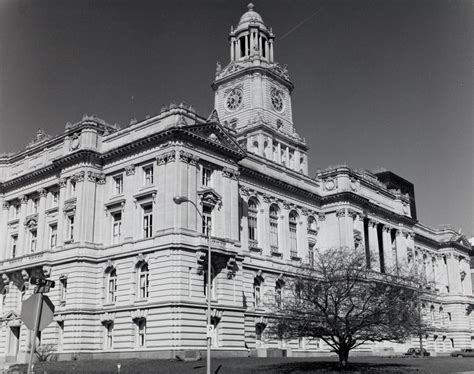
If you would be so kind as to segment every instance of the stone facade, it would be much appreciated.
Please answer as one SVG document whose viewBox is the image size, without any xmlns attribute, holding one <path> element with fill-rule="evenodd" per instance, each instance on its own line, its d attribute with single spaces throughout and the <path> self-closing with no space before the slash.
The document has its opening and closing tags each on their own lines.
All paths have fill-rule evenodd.
<svg viewBox="0 0 474 374">
<path fill-rule="evenodd" d="M 121 129 L 91 115 L 75 124 L 67 123 L 64 133 L 52 137 L 40 131 L 24 151 L 0 157 L 0 271 L 2 275 L 0 315 L 0 361 L 23 361 L 31 334 L 20 320 L 21 302 L 34 292 L 29 277 L 40 276 L 56 281 L 57 286 L 47 293 L 56 307 L 55 321 L 41 333 L 41 343 L 55 345 L 60 357 L 173 357 L 182 350 L 205 350 L 207 242 L 199 210 L 212 227 L 212 322 L 215 327 L 212 343 L 215 354 L 247 355 L 250 350 L 283 346 L 292 349 L 293 355 L 329 353 L 328 347 L 318 340 L 279 342 L 266 339 L 264 298 L 285 293 L 285 282 L 294 267 L 311 261 L 313 252 L 342 246 L 365 248 L 369 267 L 383 272 L 391 266 L 421 266 L 436 284 L 436 296 L 426 301 L 422 311 L 433 321 L 437 329 L 427 336 L 425 344 L 431 352 L 446 352 L 474 344 L 473 298 L 469 260 L 470 246 L 465 237 L 448 228 L 435 230 L 417 221 L 413 184 L 390 172 L 374 173 L 340 166 L 321 171 L 314 177 L 308 176 L 307 145 L 294 129 L 291 108 L 291 84 L 286 67 L 273 62 L 273 34 L 251 7 L 230 35 L 231 61 L 224 69 L 218 65 L 213 85 L 216 109 L 206 120 L 183 104 L 163 108 L 159 114 Z M 223 203 L 212 210 L 201 200 L 202 192 L 211 188 L 219 194 Z M 377 351 L 390 346 L 386 344 L 364 345 L 361 350 Z M 193 204 L 174 204 L 174 196 L 186 196 Z"/>
</svg>

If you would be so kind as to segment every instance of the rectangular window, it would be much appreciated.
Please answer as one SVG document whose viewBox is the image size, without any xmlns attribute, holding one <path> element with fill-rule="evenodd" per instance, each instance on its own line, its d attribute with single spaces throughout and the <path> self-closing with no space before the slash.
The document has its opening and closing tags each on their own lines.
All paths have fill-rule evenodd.
<svg viewBox="0 0 474 374">
<path fill-rule="evenodd" d="M 72 242 L 73 240 L 74 242 L 74 216 L 72 215 L 67 217 L 67 237 L 66 239 Z"/>
<path fill-rule="evenodd" d="M 154 183 L 153 178 L 153 165 L 151 165 L 143 167 L 144 183 L 146 186 L 151 185 Z"/>
<path fill-rule="evenodd" d="M 279 218 L 270 216 L 270 245 L 274 248 L 278 249 L 278 219 Z"/>
<path fill-rule="evenodd" d="M 30 250 L 31 252 L 35 252 L 37 247 L 37 231 L 35 230 L 31 230 L 30 233 Z"/>
<path fill-rule="evenodd" d="M 21 205 L 20 204 L 16 204 L 14 207 L 14 218 L 19 218 L 21 207 Z"/>
<path fill-rule="evenodd" d="M 115 213 L 114 215 L 113 213 L 113 218 L 112 237 L 112 243 L 117 245 L 120 241 L 121 237 L 121 232 L 122 214 L 120 213 Z"/>
<path fill-rule="evenodd" d="M 33 213 L 38 213 L 39 205 L 39 200 L 40 199 L 36 198 L 34 199 L 33 200 Z"/>
<path fill-rule="evenodd" d="M 146 343 L 146 319 L 139 319 L 137 323 L 137 334 L 138 334 L 137 338 L 138 346 L 141 347 L 145 347 Z"/>
<path fill-rule="evenodd" d="M 212 171 L 210 168 L 202 166 L 202 186 L 211 186 L 211 181 Z"/>
<path fill-rule="evenodd" d="M 123 192 L 123 176 L 121 175 L 120 175 L 113 177 L 114 194 L 117 195 L 122 194 Z"/>
<path fill-rule="evenodd" d="M 65 305 L 66 304 L 67 286 L 67 278 L 63 277 L 64 278 L 60 278 L 59 286 L 60 288 L 60 303 L 61 305 Z"/>
<path fill-rule="evenodd" d="M 151 238 L 153 234 L 153 228 L 152 230 L 153 225 L 153 221 L 152 204 L 147 205 L 143 206 L 143 232 L 144 238 Z"/>
<path fill-rule="evenodd" d="M 207 235 L 208 235 L 212 222 L 212 209 L 209 205 L 205 205 L 203 206 L 202 215 L 202 234 Z"/>
<path fill-rule="evenodd" d="M 51 224 L 50 227 L 50 247 L 51 249 L 56 247 L 57 243 L 57 224 Z"/>
<path fill-rule="evenodd" d="M 106 330 L 106 338 L 105 336 L 106 341 L 105 346 L 110 349 L 113 348 L 113 331 L 114 323 L 111 321 L 109 321 L 105 323 L 104 326 Z"/>
<path fill-rule="evenodd" d="M 290 249 L 290 252 L 292 256 L 296 256 L 297 254 L 297 226 L 296 222 L 294 222 L 290 221 L 289 226 Z"/>
<path fill-rule="evenodd" d="M 11 252 L 12 258 L 15 258 L 17 253 L 18 237 L 18 235 L 12 235 L 11 238 Z"/>
</svg>

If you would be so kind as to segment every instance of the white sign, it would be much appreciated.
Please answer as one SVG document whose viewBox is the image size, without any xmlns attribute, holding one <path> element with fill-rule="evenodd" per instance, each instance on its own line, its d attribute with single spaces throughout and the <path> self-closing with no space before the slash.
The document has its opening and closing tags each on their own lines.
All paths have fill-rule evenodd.
<svg viewBox="0 0 474 374">
<path fill-rule="evenodd" d="M 211 325 L 207 325 L 207 338 L 212 338 L 214 335 L 214 325 L 210 324 Z"/>
</svg>

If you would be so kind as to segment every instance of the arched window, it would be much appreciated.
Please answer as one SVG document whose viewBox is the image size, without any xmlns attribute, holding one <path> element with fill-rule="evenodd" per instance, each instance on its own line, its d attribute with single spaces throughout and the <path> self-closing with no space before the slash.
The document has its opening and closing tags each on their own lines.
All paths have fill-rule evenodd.
<svg viewBox="0 0 474 374">
<path fill-rule="evenodd" d="M 272 252 L 278 252 L 279 247 L 278 240 L 278 214 L 279 210 L 277 205 L 274 204 L 270 206 L 269 216 L 270 224 L 270 244 Z"/>
<path fill-rule="evenodd" d="M 149 271 L 148 264 L 146 263 L 142 263 L 138 268 L 138 296 L 140 299 L 144 299 L 148 298 L 149 294 Z"/>
<path fill-rule="evenodd" d="M 250 198 L 248 204 L 248 221 L 249 243 L 249 247 L 258 247 L 258 232 L 257 223 L 258 225 L 257 217 L 258 207 L 258 203 L 255 198 Z"/>
<path fill-rule="evenodd" d="M 263 280 L 264 279 L 259 276 L 258 276 L 254 278 L 253 288 L 254 304 L 255 308 L 258 308 L 262 306 L 262 297 L 263 291 L 262 293 L 263 285 Z"/>
<path fill-rule="evenodd" d="M 117 298 L 117 273 L 115 268 L 113 268 L 109 271 L 108 275 L 107 284 L 107 302 L 110 303 L 115 303 Z"/>
<path fill-rule="evenodd" d="M 298 243 L 297 236 L 297 214 L 295 211 L 291 211 L 289 215 L 289 228 L 290 250 L 290 255 L 293 257 L 297 257 L 298 253 L 297 252 Z"/>
</svg>

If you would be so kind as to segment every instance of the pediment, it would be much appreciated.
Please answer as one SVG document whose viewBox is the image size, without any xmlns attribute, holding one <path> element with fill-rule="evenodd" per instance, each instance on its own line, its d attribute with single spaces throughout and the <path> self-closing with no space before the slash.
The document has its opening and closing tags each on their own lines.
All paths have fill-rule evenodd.
<svg viewBox="0 0 474 374">
<path fill-rule="evenodd" d="M 8 311 L 4 313 L 3 313 L 1 317 L 0 316 L 0 320 L 4 321 L 7 320 L 12 320 L 20 318 L 20 317 L 16 312 L 12 311 Z"/>
<path fill-rule="evenodd" d="M 186 134 L 191 137 L 212 147 L 212 146 L 231 154 L 237 159 L 241 159 L 245 157 L 245 152 L 239 145 L 233 136 L 217 121 L 211 116 L 207 123 L 191 125 L 180 129 Z"/>
</svg>

